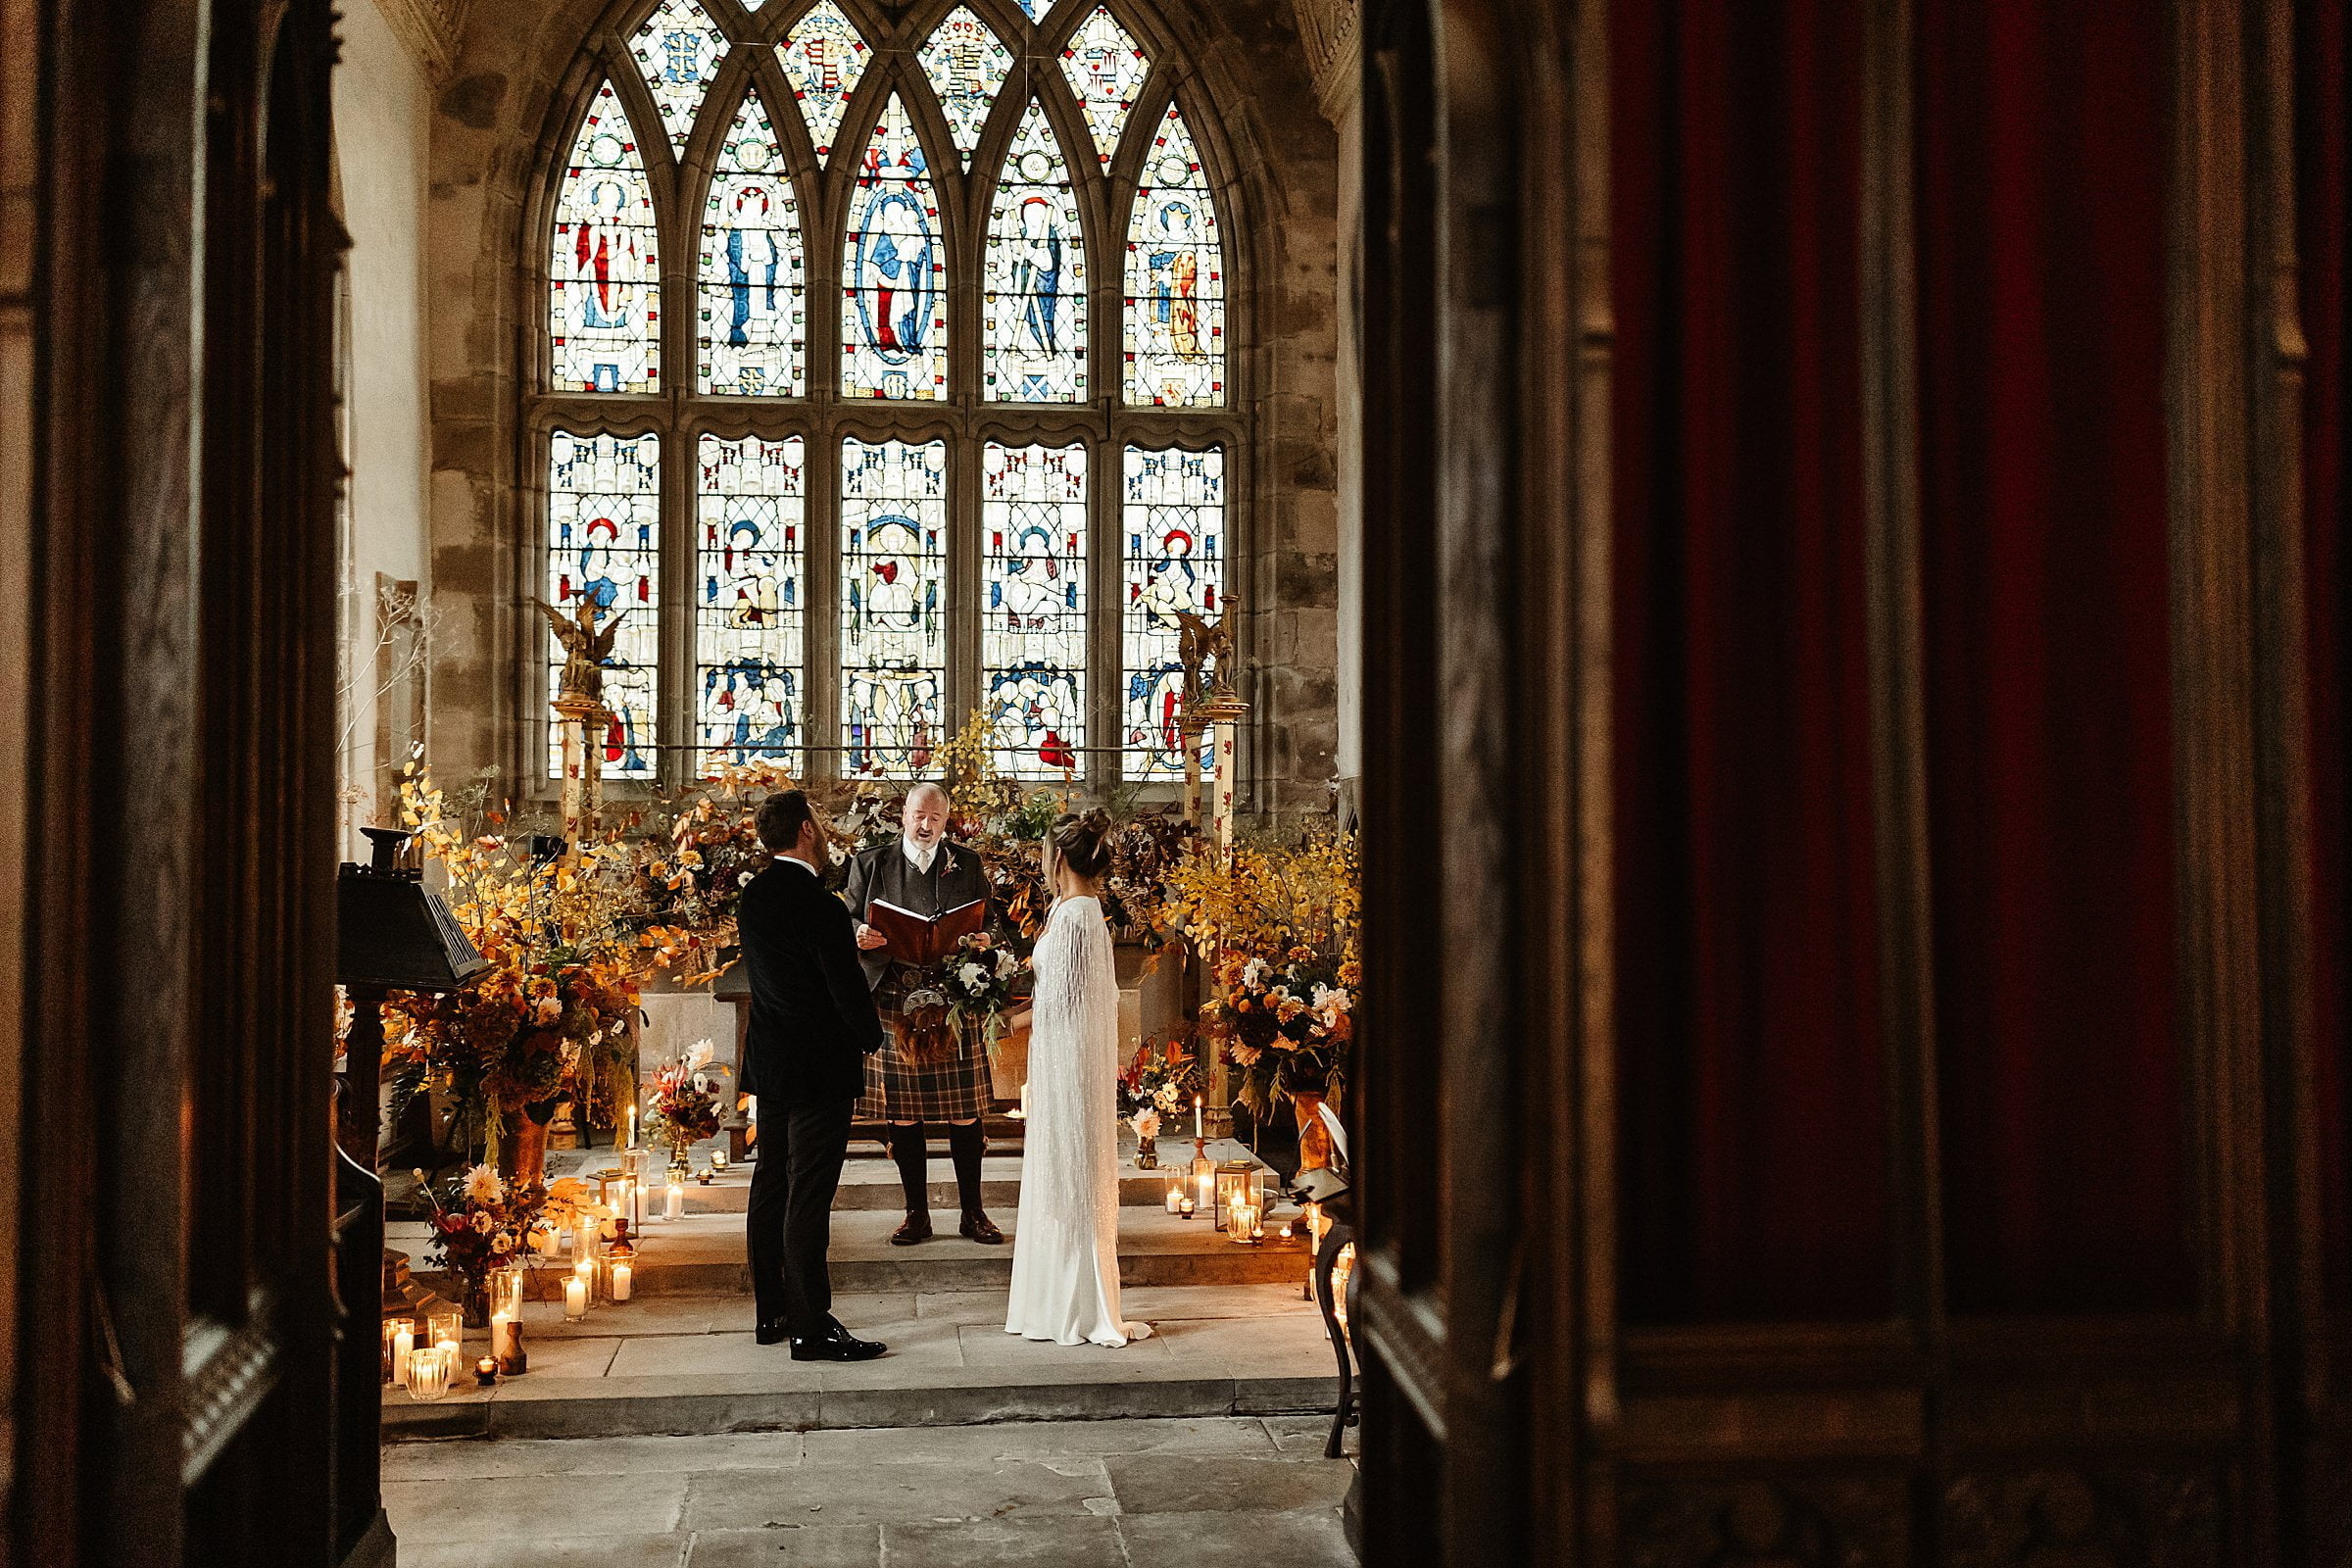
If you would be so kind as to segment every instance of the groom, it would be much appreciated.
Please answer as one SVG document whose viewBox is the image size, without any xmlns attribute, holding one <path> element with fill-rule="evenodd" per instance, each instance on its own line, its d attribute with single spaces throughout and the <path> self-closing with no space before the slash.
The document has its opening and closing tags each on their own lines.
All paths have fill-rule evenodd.
<svg viewBox="0 0 2352 1568">
<path fill-rule="evenodd" d="M 856 1339 L 832 1315 L 827 1259 L 830 1213 L 847 1151 L 853 1108 L 863 1082 L 865 1055 L 881 1048 L 885 1038 L 859 962 L 852 919 L 843 904 L 824 890 L 820 873 L 826 858 L 824 832 L 806 794 L 797 790 L 768 796 L 756 814 L 757 833 L 774 861 L 743 890 L 736 915 L 752 1002 L 741 1087 L 759 1098 L 759 1143 L 748 1214 L 748 1250 L 756 1297 L 758 1344 L 790 1342 L 794 1360 L 859 1361 L 884 1354 L 885 1345 Z"/>
</svg>

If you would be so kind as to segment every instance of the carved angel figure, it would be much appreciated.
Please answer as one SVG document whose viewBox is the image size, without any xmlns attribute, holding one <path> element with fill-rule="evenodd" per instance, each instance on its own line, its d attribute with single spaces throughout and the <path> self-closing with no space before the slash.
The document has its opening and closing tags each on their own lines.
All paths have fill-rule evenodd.
<svg viewBox="0 0 2352 1568">
<path fill-rule="evenodd" d="M 1223 691 L 1229 685 L 1227 674 L 1234 650 L 1233 622 L 1242 603 L 1237 597 L 1227 595 L 1223 616 L 1212 623 L 1193 612 L 1180 610 L 1173 612 L 1181 626 L 1179 660 L 1184 671 L 1184 697 L 1188 706 L 1201 696 L 1201 676 L 1205 665 L 1214 661 L 1217 690 Z"/>
<path fill-rule="evenodd" d="M 562 692 L 601 704 L 604 673 L 609 664 L 619 625 L 629 612 L 625 610 L 599 624 L 603 612 L 593 600 L 583 596 L 570 618 L 541 600 L 532 601 L 543 612 L 566 657 L 561 683 Z"/>
</svg>

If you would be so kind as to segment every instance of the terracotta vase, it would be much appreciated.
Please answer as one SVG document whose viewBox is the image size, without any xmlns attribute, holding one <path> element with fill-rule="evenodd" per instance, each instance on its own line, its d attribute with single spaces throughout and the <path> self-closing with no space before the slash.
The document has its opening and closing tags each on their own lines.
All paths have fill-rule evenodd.
<svg viewBox="0 0 2352 1568">
<path fill-rule="evenodd" d="M 1297 1120 L 1300 1170 L 1330 1166 L 1333 1150 L 1331 1137 L 1319 1114 L 1326 1096 L 1317 1092 L 1294 1091 L 1290 1097 Z"/>
</svg>

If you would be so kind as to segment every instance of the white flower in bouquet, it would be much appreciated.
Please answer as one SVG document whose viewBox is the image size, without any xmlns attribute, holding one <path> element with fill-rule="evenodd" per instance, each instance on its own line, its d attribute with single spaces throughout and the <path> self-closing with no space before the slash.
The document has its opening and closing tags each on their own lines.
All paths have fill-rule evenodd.
<svg viewBox="0 0 2352 1568">
<path fill-rule="evenodd" d="M 1255 990 L 1262 986 L 1267 970 L 1263 961 L 1257 958 L 1250 958 L 1242 972 L 1241 981 L 1245 989 Z"/>
<path fill-rule="evenodd" d="M 1147 1109 L 1137 1114 L 1133 1119 L 1133 1124 L 1140 1140 L 1149 1142 L 1156 1138 L 1161 1123 L 1157 1111 Z"/>
<path fill-rule="evenodd" d="M 501 1202 L 506 1195 L 505 1185 L 495 1166 L 486 1162 L 470 1168 L 464 1179 L 463 1190 L 465 1198 L 469 1203 L 479 1206 L 489 1206 Z"/>
<path fill-rule="evenodd" d="M 535 1020 L 543 1024 L 553 1024 L 561 1021 L 564 1009 L 564 1005 L 561 1000 L 553 997 L 540 999 L 535 1004 Z"/>
<path fill-rule="evenodd" d="M 1160 1087 L 1153 1096 L 1154 1104 L 1162 1112 L 1173 1113 L 1181 1107 L 1182 1096 L 1178 1085 L 1171 1082 Z"/>
<path fill-rule="evenodd" d="M 477 1211 L 471 1217 L 472 1228 L 478 1233 L 485 1236 L 490 1235 L 495 1227 L 494 1218 L 486 1211 Z"/>
<path fill-rule="evenodd" d="M 1313 991 L 1313 1005 L 1315 1010 L 1329 1018 L 1334 1018 L 1350 1010 L 1351 1001 L 1349 993 L 1345 988 L 1335 988 L 1318 984 Z"/>
<path fill-rule="evenodd" d="M 1008 951 L 999 950 L 996 956 L 996 973 L 1001 978 L 1008 976 L 1017 968 L 1017 961 Z"/>
<path fill-rule="evenodd" d="M 713 1041 L 708 1037 L 694 1043 L 688 1050 L 685 1064 L 689 1071 L 701 1068 L 710 1062 L 714 1057 L 716 1049 Z"/>
<path fill-rule="evenodd" d="M 958 978 L 968 991 L 977 994 L 984 988 L 989 977 L 987 973 L 977 961 L 966 961 L 956 971 Z"/>
</svg>

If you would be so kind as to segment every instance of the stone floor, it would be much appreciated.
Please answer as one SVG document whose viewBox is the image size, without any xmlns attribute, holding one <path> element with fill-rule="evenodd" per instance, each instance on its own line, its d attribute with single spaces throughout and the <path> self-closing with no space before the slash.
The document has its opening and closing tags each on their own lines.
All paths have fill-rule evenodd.
<svg viewBox="0 0 2352 1568">
<path fill-rule="evenodd" d="M 1196 1568 L 1200 1563 L 1246 1562 L 1252 1568 L 1336 1568 L 1352 1562 L 1339 1515 L 1354 1467 L 1321 1457 L 1328 1421 L 1295 1417 L 1102 1421 L 589 1440 L 409 1443 L 386 1449 L 384 1494 L 404 1568 L 734 1568 L 755 1564 L 785 1568 Z"/>
</svg>

